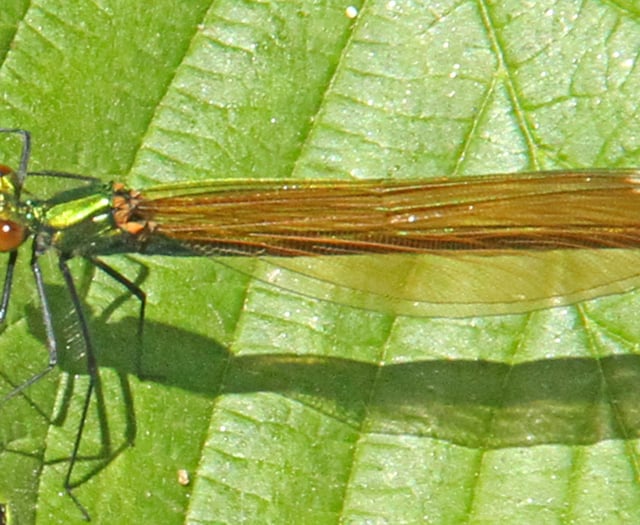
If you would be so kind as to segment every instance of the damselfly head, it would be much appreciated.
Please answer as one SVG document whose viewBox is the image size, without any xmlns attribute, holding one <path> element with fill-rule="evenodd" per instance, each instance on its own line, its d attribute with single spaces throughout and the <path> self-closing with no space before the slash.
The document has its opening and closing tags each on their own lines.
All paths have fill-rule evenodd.
<svg viewBox="0 0 640 525">
<path fill-rule="evenodd" d="M 27 227 L 22 217 L 18 211 L 17 192 L 17 186 L 18 182 L 16 172 L 9 167 L 4 165 L 0 165 L 0 251 L 5 252 L 15 250 L 21 245 L 25 238 L 27 233 Z"/>
<path fill-rule="evenodd" d="M 0 251 L 4 252 L 16 250 L 22 243 L 26 236 L 27 228 L 21 223 L 9 220 L 0 219 Z"/>
</svg>

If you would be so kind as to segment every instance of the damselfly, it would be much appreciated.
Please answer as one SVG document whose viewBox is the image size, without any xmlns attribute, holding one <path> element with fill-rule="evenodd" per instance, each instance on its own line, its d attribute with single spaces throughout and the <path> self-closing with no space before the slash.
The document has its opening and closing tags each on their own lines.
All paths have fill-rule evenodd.
<svg viewBox="0 0 640 525">
<path fill-rule="evenodd" d="M 31 267 L 40 301 L 49 357 L 49 366 L 14 389 L 5 399 L 11 398 L 46 375 L 59 361 L 53 321 L 39 260 L 47 252 L 54 251 L 78 319 L 86 354 L 90 385 L 63 486 L 87 518 L 88 514 L 71 491 L 70 481 L 98 368 L 87 321 L 67 262 L 81 256 L 125 286 L 141 303 L 141 318 L 144 314 L 145 294 L 135 284 L 99 258 L 124 253 L 222 257 L 227 265 L 243 269 L 244 262 L 258 258 L 271 268 L 263 278 L 275 286 L 320 299 L 405 315 L 438 316 L 509 313 L 569 303 L 604 294 L 624 292 L 636 286 L 640 239 L 640 173 L 634 170 L 546 172 L 416 180 L 220 180 L 162 185 L 138 190 L 118 182 L 104 183 L 91 177 L 51 172 L 28 173 L 30 134 L 22 129 L 0 129 L 4 133 L 20 135 L 23 145 L 18 171 L 0 166 L 0 250 L 10 253 L 0 305 L 0 321 L 6 316 L 19 246 L 31 240 Z M 46 199 L 24 198 L 23 187 L 28 176 L 68 178 L 72 187 Z"/>
</svg>

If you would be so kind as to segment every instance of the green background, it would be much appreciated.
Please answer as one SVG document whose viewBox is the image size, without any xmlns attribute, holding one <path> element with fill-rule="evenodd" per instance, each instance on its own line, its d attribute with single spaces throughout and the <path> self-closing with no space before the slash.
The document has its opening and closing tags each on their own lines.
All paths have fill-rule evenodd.
<svg viewBox="0 0 640 525">
<path fill-rule="evenodd" d="M 72 264 L 98 346 L 106 416 L 93 407 L 74 480 L 81 483 L 75 492 L 97 523 L 630 523 L 640 515 L 639 454 L 640 410 L 639 297 L 636 292 L 528 314 L 464 319 L 391 317 L 286 293 L 208 260 L 113 257 L 110 262 L 146 289 L 149 303 L 143 354 L 144 381 L 134 374 L 137 305 L 116 283 L 77 260 Z M 2 0 L 0 12 L 0 124 L 33 131 L 32 168 L 77 172 L 142 186 L 160 181 L 233 177 L 332 178 L 417 177 L 562 168 L 639 166 L 640 12 L 635 2 L 468 0 L 430 2 L 240 1 Z M 51 258 L 45 264 L 63 355 L 60 369 L 0 409 L 0 502 L 8 503 L 13 524 L 81 523 L 79 511 L 61 489 L 86 384 L 75 319 Z M 5 392 L 47 363 L 41 320 L 25 248 L 0 344 L 0 374 Z M 16 164 L 16 142 L 3 141 L 3 163 Z M 190 485 L 177 482 L 180 468 L 190 472 Z M 346 16 L 350 4 L 359 10 L 356 18 Z"/>
</svg>

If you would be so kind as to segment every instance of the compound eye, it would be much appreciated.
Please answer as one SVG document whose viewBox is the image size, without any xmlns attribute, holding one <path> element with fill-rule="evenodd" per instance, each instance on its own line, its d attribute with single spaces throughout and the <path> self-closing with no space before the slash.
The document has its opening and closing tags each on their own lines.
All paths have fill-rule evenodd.
<svg viewBox="0 0 640 525">
<path fill-rule="evenodd" d="M 8 166 L 1 164 L 0 165 L 0 176 L 5 176 L 10 174 L 13 173 L 13 170 Z"/>
<path fill-rule="evenodd" d="M 10 220 L 0 220 L 0 251 L 5 252 L 14 250 L 20 246 L 24 240 L 26 232 L 25 226 Z"/>
</svg>

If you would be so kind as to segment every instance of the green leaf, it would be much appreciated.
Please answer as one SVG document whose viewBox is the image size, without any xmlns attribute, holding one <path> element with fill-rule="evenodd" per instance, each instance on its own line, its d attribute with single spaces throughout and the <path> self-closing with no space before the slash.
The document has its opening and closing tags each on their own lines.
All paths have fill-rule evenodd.
<svg viewBox="0 0 640 525">
<path fill-rule="evenodd" d="M 143 350 L 136 340 L 138 305 L 117 282 L 78 261 L 71 261 L 99 355 L 102 405 L 93 399 L 72 481 L 75 494 L 96 523 L 336 523 L 340 522 L 455 523 L 633 522 L 640 510 L 637 438 L 640 428 L 638 293 L 631 293 L 519 315 L 455 319 L 395 317 L 290 293 L 238 272 L 215 260 L 114 255 L 108 261 L 148 293 Z M 31 129 L 34 138 L 31 168 L 76 172 L 141 186 L 163 181 L 237 177 L 322 178 L 403 178 L 560 168 L 639 166 L 639 13 L 633 2 L 567 1 L 434 2 L 242 1 L 75 2 L 5 0 L 0 18 L 0 125 Z M 45 266 L 62 354 L 61 367 L 0 408 L 0 503 L 8 503 L 13 523 L 82 523 L 82 514 L 62 489 L 87 385 L 77 322 L 51 256 Z M 25 248 L 20 257 L 11 305 L 0 343 L 0 370 L 4 393 L 46 366 L 44 330 Z M 15 140 L 2 140 L 3 162 L 16 165 L 18 145 Z M 180 484 L 178 472 L 187 471 L 191 482 Z M 136 359 L 140 358 L 144 377 L 137 377 Z"/>
</svg>

